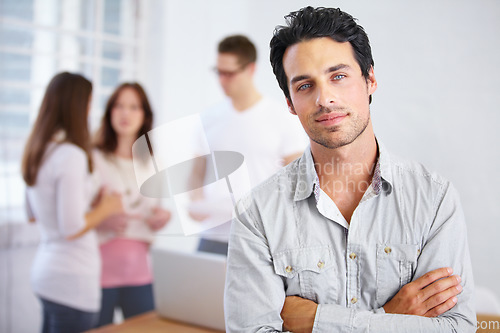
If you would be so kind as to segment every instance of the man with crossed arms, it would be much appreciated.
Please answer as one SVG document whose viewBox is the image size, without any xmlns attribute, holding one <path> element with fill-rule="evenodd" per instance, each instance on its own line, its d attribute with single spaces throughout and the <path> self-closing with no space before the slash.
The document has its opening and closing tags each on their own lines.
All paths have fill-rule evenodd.
<svg viewBox="0 0 500 333">
<path fill-rule="evenodd" d="M 308 7 L 287 16 L 287 26 L 277 28 L 271 41 L 271 63 L 279 84 L 285 95 L 290 112 L 298 117 L 310 139 L 310 146 L 301 157 L 258 186 L 236 206 L 230 237 L 225 296 L 226 328 L 228 332 L 412 332 L 475 332 L 476 323 L 473 301 L 473 282 L 464 218 L 457 192 L 449 182 L 419 164 L 402 160 L 387 151 L 374 135 L 370 115 L 371 96 L 377 88 L 368 36 L 350 15 L 337 9 Z"/>
</svg>

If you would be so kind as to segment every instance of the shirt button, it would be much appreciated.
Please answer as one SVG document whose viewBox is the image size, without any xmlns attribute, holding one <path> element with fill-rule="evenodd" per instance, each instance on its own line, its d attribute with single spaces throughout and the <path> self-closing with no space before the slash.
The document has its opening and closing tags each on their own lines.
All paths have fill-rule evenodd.
<svg viewBox="0 0 500 333">
<path fill-rule="evenodd" d="M 353 304 L 357 303 L 358 299 L 355 297 L 354 296 L 351 300 L 352 305 Z"/>
<path fill-rule="evenodd" d="M 325 264 L 323 261 L 319 261 L 317 265 L 321 270 L 324 266 Z"/>
<path fill-rule="evenodd" d="M 421 251 L 419 248 L 417 251 L 417 255 L 419 255 Z"/>
<path fill-rule="evenodd" d="M 289 273 L 293 271 L 291 270 L 293 270 L 291 266 L 287 266 L 285 269 L 286 272 Z"/>
<path fill-rule="evenodd" d="M 355 257 L 357 257 L 355 253 L 351 253 L 349 256 L 351 260 L 352 259 L 353 260 L 357 258 Z"/>
<path fill-rule="evenodd" d="M 390 254 L 392 251 L 393 250 L 389 247 L 385 247 L 384 251 L 386 252 L 384 253 Z"/>
</svg>

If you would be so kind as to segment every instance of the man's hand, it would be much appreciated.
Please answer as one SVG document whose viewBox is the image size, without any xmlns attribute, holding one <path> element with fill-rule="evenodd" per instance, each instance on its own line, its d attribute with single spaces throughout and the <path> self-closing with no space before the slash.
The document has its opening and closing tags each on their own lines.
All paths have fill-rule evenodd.
<svg viewBox="0 0 500 333">
<path fill-rule="evenodd" d="M 428 273 L 402 287 L 400 291 L 388 302 L 383 306 L 386 313 L 415 315 L 429 317 L 435 317 L 444 313 L 454 307 L 457 302 L 456 296 L 462 291 L 461 278 L 456 275 L 451 275 L 453 272 L 451 268 L 439 268 Z"/>
<path fill-rule="evenodd" d="M 281 312 L 281 316 L 283 320 L 283 329 L 287 331 L 291 331 L 295 333 L 306 333 L 312 332 L 317 308 L 317 304 L 315 302 L 296 296 L 286 296 L 283 308 Z"/>
</svg>

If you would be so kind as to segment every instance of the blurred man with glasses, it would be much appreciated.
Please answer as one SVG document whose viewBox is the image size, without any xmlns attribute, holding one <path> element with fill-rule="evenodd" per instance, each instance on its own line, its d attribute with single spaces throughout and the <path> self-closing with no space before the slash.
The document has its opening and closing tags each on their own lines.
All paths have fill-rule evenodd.
<svg viewBox="0 0 500 333">
<path fill-rule="evenodd" d="M 255 186 L 270 176 L 283 166 L 299 157 L 307 144 L 307 138 L 302 128 L 287 111 L 283 104 L 262 96 L 256 88 L 253 80 L 256 69 L 257 52 L 253 43 L 244 35 L 235 35 L 224 38 L 218 45 L 217 65 L 214 69 L 227 99 L 201 114 L 206 137 L 211 151 L 233 151 L 243 154 L 251 186 Z M 206 187 L 207 160 L 203 160 L 194 166 L 190 182 L 192 187 L 200 189 L 192 196 L 193 203 L 205 202 L 205 207 L 218 207 L 218 199 L 225 195 Z M 226 255 L 230 225 L 229 218 L 227 222 L 204 232 L 198 248 L 199 251 L 217 253 Z M 207 212 L 191 209 L 190 216 L 201 223 L 213 223 L 213 217 Z"/>
</svg>

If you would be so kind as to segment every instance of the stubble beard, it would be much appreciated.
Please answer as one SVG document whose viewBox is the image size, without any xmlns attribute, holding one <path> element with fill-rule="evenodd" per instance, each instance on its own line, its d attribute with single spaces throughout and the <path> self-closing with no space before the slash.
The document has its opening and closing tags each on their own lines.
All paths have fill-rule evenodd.
<svg viewBox="0 0 500 333">
<path fill-rule="evenodd" d="M 312 141 L 328 149 L 336 149 L 350 144 L 356 140 L 366 129 L 370 120 L 370 113 L 365 121 L 357 117 L 352 119 L 352 114 L 350 109 L 343 108 L 339 108 L 338 111 L 342 111 L 347 113 L 347 120 L 350 120 L 351 124 L 339 124 L 326 129 L 326 132 L 312 126 L 309 136 Z M 323 107 L 319 111 L 314 114 L 311 119 L 314 125 L 316 120 L 321 114 L 335 112 L 331 110 Z M 346 132 L 341 138 L 332 138 L 330 134 L 331 133 L 339 132 L 343 130 Z"/>
</svg>

